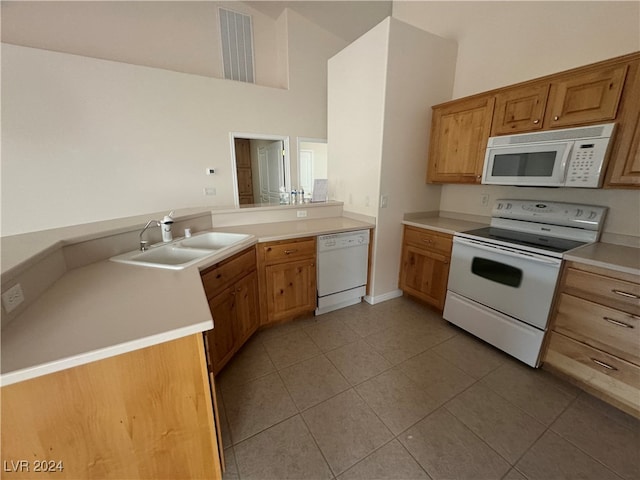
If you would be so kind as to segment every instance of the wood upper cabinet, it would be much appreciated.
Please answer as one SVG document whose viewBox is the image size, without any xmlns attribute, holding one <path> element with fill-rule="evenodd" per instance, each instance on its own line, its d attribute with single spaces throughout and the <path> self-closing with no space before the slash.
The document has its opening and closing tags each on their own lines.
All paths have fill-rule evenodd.
<svg viewBox="0 0 640 480">
<path fill-rule="evenodd" d="M 491 135 L 493 136 L 533 131 L 542 129 L 549 88 L 549 82 L 539 84 L 527 85 L 514 88 L 505 89 L 496 93 Z"/>
<path fill-rule="evenodd" d="M 452 102 L 433 107 L 433 112 L 431 136 L 427 174 L 427 182 L 436 183 L 480 183 L 487 142 L 490 134 L 494 105 L 494 95 L 489 95 Z"/>
<path fill-rule="evenodd" d="M 560 80 L 551 82 L 547 111 L 544 122 L 546 128 L 565 128 L 598 122 L 605 122 L 615 119 L 625 80 L 628 66 L 624 64 L 613 67 L 598 68 L 569 76 Z"/>
<path fill-rule="evenodd" d="M 611 152 L 609 166 L 604 186 L 613 187 L 640 187 L 640 59 L 630 63 L 627 78 L 624 94 L 619 111 L 617 130 L 613 147 Z"/>
<path fill-rule="evenodd" d="M 399 286 L 406 293 L 422 300 L 440 310 L 444 308 L 452 246 L 452 236 L 441 233 L 409 226 L 405 226 L 403 240 L 401 268 Z"/>
<path fill-rule="evenodd" d="M 214 375 L 218 373 L 256 330 L 259 325 L 259 306 L 255 248 L 251 247 L 205 270 L 201 274 L 214 324 L 214 328 L 206 333 L 210 352 L 211 367 Z"/>
<path fill-rule="evenodd" d="M 292 319 L 315 310 L 317 302 L 316 275 L 316 238 L 312 237 L 293 240 L 269 242 L 259 244 L 258 249 L 259 277 L 262 324 L 272 324 Z"/>
</svg>

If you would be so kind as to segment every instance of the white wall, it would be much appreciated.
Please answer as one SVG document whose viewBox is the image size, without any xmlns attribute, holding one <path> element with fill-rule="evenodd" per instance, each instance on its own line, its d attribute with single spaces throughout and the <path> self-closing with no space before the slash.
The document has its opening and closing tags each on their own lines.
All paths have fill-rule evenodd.
<svg viewBox="0 0 640 480">
<path fill-rule="evenodd" d="M 333 57 L 328 61 L 328 149 L 329 199 L 343 201 L 345 210 L 364 215 L 377 216 L 382 154 L 382 147 L 389 27 L 390 21 L 386 19 Z"/>
<path fill-rule="evenodd" d="M 2 41 L 6 43 L 177 71 L 224 79 L 218 13 L 219 6 L 252 16 L 254 37 L 256 84 L 287 88 L 286 62 L 281 62 L 281 51 L 286 40 L 280 23 L 243 2 L 185 1 L 28 2 L 11 1 L 2 3 Z"/>
<path fill-rule="evenodd" d="M 233 168 L 229 132 L 238 131 L 299 137 L 326 137 L 326 60 L 344 46 L 344 42 L 290 11 L 287 16 L 291 89 L 283 90 L 158 69 L 4 44 L 2 48 L 2 236 L 182 207 L 233 204 Z M 217 196 L 203 196 L 203 187 L 216 187 Z M 217 168 L 214 176 L 205 176 L 205 167 Z M 292 164 L 297 162 L 296 152 L 291 151 Z"/>
<path fill-rule="evenodd" d="M 393 16 L 423 29 L 457 41 L 459 45 L 456 73 L 452 98 L 457 98 L 629 53 L 640 49 L 640 3 L 636 2 L 393 2 Z M 508 197 L 557 200 L 609 206 L 610 210 L 605 229 L 606 233 L 640 236 L 640 190 L 598 190 L 519 188 L 490 186 L 443 185 L 440 204 L 442 211 L 489 216 L 494 199 Z M 489 207 L 479 205 L 482 192 L 490 195 Z"/>
<path fill-rule="evenodd" d="M 375 302 L 397 294 L 403 214 L 409 211 L 439 210 L 440 186 L 425 184 L 430 118 L 430 105 L 444 101 L 451 96 L 455 66 L 456 44 L 392 18 L 388 18 L 329 60 L 329 179 L 335 198 L 345 202 L 344 211 L 373 216 L 377 222 L 374 244 L 370 292 Z M 380 195 L 388 197 L 388 206 L 381 208 Z"/>
</svg>

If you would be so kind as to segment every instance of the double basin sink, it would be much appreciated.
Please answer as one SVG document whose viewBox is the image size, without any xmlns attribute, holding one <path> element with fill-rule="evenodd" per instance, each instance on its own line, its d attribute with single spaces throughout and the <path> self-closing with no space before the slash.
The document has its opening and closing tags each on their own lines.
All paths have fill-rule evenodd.
<svg viewBox="0 0 640 480">
<path fill-rule="evenodd" d="M 183 269 L 215 256 L 233 247 L 250 241 L 252 235 L 244 234 L 217 232 L 207 232 L 165 244 L 153 246 L 148 250 L 144 251 L 137 250 L 109 258 L 111 261 L 135 265 L 177 270 Z"/>
</svg>

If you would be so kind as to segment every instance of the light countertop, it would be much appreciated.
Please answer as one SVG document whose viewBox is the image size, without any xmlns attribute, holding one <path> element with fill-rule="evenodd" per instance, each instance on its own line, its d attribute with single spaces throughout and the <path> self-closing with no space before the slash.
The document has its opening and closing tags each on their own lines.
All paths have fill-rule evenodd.
<svg viewBox="0 0 640 480">
<path fill-rule="evenodd" d="M 607 268 L 640 276 L 640 248 L 600 242 L 598 243 L 590 244 L 570 251 L 562 256 L 566 260 L 588 264 L 593 266 Z"/>
<path fill-rule="evenodd" d="M 173 270 L 122 264 L 104 260 L 68 271 L 17 317 L 2 329 L 0 354 L 2 371 L 0 381 L 3 386 L 161 343 L 210 329 L 214 327 L 199 271 L 261 241 L 278 240 L 371 228 L 372 224 L 344 217 L 332 217 L 291 222 L 239 226 L 213 230 L 255 235 L 240 244 L 182 270 Z"/>
<path fill-rule="evenodd" d="M 435 216 L 428 216 L 430 217 L 413 218 L 404 220 L 402 224 L 412 226 L 419 228 L 423 228 L 453 235 L 454 233 L 486 227 L 489 225 L 481 223 L 464 220 Z"/>
</svg>

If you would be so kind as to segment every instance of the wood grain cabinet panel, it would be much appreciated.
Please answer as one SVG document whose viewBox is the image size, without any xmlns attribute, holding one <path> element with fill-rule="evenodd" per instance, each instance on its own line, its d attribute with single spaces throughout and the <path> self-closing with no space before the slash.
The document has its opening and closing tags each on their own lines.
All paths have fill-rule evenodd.
<svg viewBox="0 0 640 480">
<path fill-rule="evenodd" d="M 550 128 L 564 128 L 598 122 L 603 122 L 615 119 L 625 80 L 628 66 L 622 65 L 615 67 L 597 69 L 580 74 L 573 75 L 566 79 L 551 83 L 545 125 Z"/>
<path fill-rule="evenodd" d="M 491 132 L 492 136 L 533 131 L 542 129 L 549 88 L 549 84 L 545 82 L 537 85 L 526 85 L 521 87 L 506 89 L 497 93 Z"/>
<path fill-rule="evenodd" d="M 221 472 L 217 447 L 213 410 L 202 335 L 196 334 L 2 387 L 1 415 L 2 419 L 1 441 L 4 461 L 28 460 L 30 471 L 3 473 L 2 478 L 13 479 L 55 478 L 64 479 L 221 479 Z M 46 473 L 34 473 L 34 460 L 52 460 L 62 462 L 63 470 Z"/>
<path fill-rule="evenodd" d="M 213 318 L 214 328 L 206 333 L 207 341 L 210 351 L 211 369 L 216 376 L 220 371 L 258 328 L 260 317 L 259 309 L 256 251 L 254 246 L 200 272 L 206 295 L 209 300 L 209 307 Z"/>
<path fill-rule="evenodd" d="M 314 311 L 317 304 L 316 267 L 316 237 L 306 237 L 301 239 L 267 242 L 258 244 L 259 284 L 261 319 L 261 325 L 267 325 L 287 321 Z"/>
<path fill-rule="evenodd" d="M 561 277 L 551 317 L 548 345 L 544 354 L 544 367 L 560 373 L 576 383 L 581 387 L 635 416 L 640 418 L 640 276 L 575 262 L 568 262 L 562 266 Z"/>
<path fill-rule="evenodd" d="M 405 226 L 399 284 L 400 289 L 407 294 L 417 298 L 440 310 L 444 308 L 451 255 L 452 236 L 449 235 L 409 226 Z"/>
<path fill-rule="evenodd" d="M 438 183 L 480 183 L 487 142 L 490 134 L 494 103 L 494 95 L 488 95 L 483 97 L 453 102 L 439 106 L 433 108 L 431 140 L 427 173 L 427 182 Z"/>
</svg>

